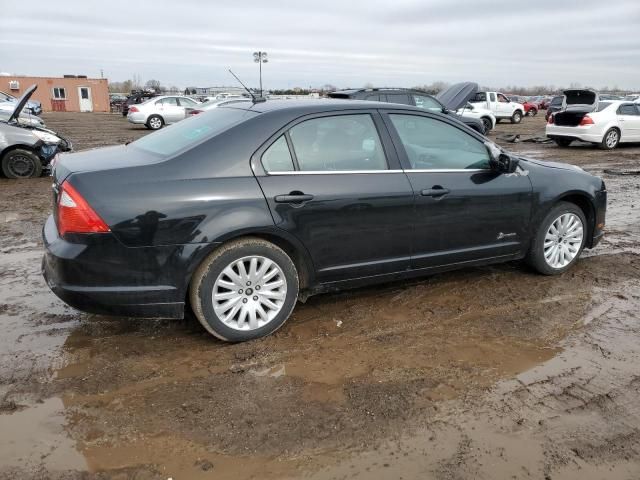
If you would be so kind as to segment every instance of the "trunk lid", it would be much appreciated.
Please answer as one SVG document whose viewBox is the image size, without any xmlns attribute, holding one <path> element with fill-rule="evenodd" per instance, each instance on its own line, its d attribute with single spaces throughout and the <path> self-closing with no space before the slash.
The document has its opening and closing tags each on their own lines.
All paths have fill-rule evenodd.
<svg viewBox="0 0 640 480">
<path fill-rule="evenodd" d="M 478 91 L 478 84 L 473 82 L 460 82 L 462 83 L 455 84 L 448 88 L 438 93 L 435 98 L 439 100 L 445 107 L 447 109 L 451 111 L 456 111 L 464 106 L 473 98 L 474 98 Z"/>
<path fill-rule="evenodd" d="M 589 113 L 595 111 L 597 107 L 599 99 L 596 91 L 589 89 L 569 89 L 564 91 L 564 97 L 562 109 L 564 111 L 584 113 Z"/>
</svg>

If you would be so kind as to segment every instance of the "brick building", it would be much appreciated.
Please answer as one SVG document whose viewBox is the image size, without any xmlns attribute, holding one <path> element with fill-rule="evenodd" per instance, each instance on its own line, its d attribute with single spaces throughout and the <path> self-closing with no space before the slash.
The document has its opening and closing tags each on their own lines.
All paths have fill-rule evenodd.
<svg viewBox="0 0 640 480">
<path fill-rule="evenodd" d="M 41 102 L 43 111 L 96 112 L 109 112 L 110 108 L 109 102 L 108 79 L 96 79 L 79 76 L 66 75 L 62 77 L 40 77 L 18 76 L 0 76 L 0 90 L 19 98 L 27 88 L 34 84 L 38 86 L 31 99 Z"/>
</svg>

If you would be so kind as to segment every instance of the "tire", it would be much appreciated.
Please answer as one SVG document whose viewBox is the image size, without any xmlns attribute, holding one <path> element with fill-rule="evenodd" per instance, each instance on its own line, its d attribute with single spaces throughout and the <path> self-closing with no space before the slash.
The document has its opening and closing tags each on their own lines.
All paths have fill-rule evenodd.
<svg viewBox="0 0 640 480">
<path fill-rule="evenodd" d="M 557 138 L 553 140 L 555 141 L 555 143 L 560 147 L 569 147 L 573 140 L 565 138 Z"/>
<path fill-rule="evenodd" d="M 6 153 L 3 157 L 1 163 L 2 174 L 9 179 L 16 179 L 40 177 L 42 173 L 42 164 L 40 158 L 31 151 L 23 149 L 15 149 Z"/>
<path fill-rule="evenodd" d="M 586 218 L 583 212 L 577 205 L 567 202 L 558 202 L 547 214 L 541 222 L 533 238 L 526 260 L 529 265 L 538 272 L 545 275 L 558 275 L 563 273 L 576 263 L 585 245 L 588 231 Z M 568 234 L 559 228 L 561 234 L 554 237 L 552 226 L 562 219 L 566 217 L 567 221 L 565 228 L 569 230 Z M 577 228 L 581 228 L 581 239 L 577 238 Z M 582 224 L 574 228 L 578 221 Z M 556 257 L 554 252 L 559 252 L 559 257 Z M 545 242 L 551 242 L 545 246 Z M 556 251 L 552 250 L 555 245 Z M 574 223 L 569 223 L 572 219 Z"/>
<path fill-rule="evenodd" d="M 289 317 L 296 303 L 299 290 L 298 274 L 294 263 L 284 251 L 275 245 L 262 239 L 249 237 L 228 243 L 217 249 L 206 258 L 194 273 L 189 290 L 191 306 L 195 315 L 206 330 L 219 339 L 232 342 L 245 341 L 262 337 L 272 333 L 282 326 Z M 277 285 L 280 281 L 282 285 L 265 290 L 266 285 Z M 245 268 L 245 276 L 239 271 L 240 263 Z M 255 258 L 254 274 L 251 274 L 251 266 Z M 222 296 L 216 302 L 213 298 L 214 294 Z M 246 274 L 253 275 L 254 281 L 249 280 L 250 276 Z M 260 272 L 262 268 L 266 269 L 260 277 Z M 262 311 L 257 310 L 258 305 Z"/>
<path fill-rule="evenodd" d="M 154 114 L 149 117 L 145 125 L 148 129 L 154 130 L 158 130 L 162 128 L 163 127 L 165 123 L 162 117 Z"/>
<path fill-rule="evenodd" d="M 620 131 L 616 128 L 610 128 L 605 134 L 600 145 L 601 148 L 607 150 L 611 150 L 615 149 L 618 145 L 620 141 Z"/>
<path fill-rule="evenodd" d="M 489 133 L 489 131 L 491 131 L 493 127 L 493 124 L 490 118 L 484 117 L 482 117 L 481 120 L 484 126 L 485 131 L 484 133 L 485 135 Z"/>
<path fill-rule="evenodd" d="M 514 124 L 519 124 L 522 120 L 522 112 L 518 110 L 514 112 L 511 118 L 511 123 Z"/>
<path fill-rule="evenodd" d="M 538 114 L 538 110 L 534 108 L 531 108 L 529 111 L 529 115 L 532 117 L 536 116 Z"/>
</svg>

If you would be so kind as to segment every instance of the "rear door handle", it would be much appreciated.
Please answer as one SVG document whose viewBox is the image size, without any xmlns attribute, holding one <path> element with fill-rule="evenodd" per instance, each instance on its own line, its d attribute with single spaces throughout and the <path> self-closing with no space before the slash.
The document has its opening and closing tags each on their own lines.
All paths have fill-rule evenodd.
<svg viewBox="0 0 640 480">
<path fill-rule="evenodd" d="M 424 196 L 436 197 L 440 197 L 449 193 L 450 193 L 450 190 L 445 188 L 433 188 L 431 189 L 426 189 L 421 191 L 421 195 Z"/>
<path fill-rule="evenodd" d="M 315 196 L 308 194 L 303 194 L 292 193 L 284 195 L 279 195 L 275 196 L 275 202 L 280 203 L 303 203 L 312 200 Z"/>
</svg>

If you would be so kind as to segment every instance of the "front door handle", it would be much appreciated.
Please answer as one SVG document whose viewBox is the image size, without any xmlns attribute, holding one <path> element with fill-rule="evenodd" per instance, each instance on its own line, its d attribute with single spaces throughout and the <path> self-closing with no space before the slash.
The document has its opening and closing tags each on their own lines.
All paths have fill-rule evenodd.
<svg viewBox="0 0 640 480">
<path fill-rule="evenodd" d="M 436 198 L 447 194 L 450 193 L 450 190 L 445 188 L 439 187 L 435 187 L 431 189 L 426 189 L 421 191 L 421 195 L 424 196 L 428 196 Z"/>
<path fill-rule="evenodd" d="M 292 193 L 284 195 L 279 195 L 275 196 L 275 202 L 280 203 L 303 203 L 312 200 L 315 196 L 308 194 L 290 192 Z"/>
</svg>

